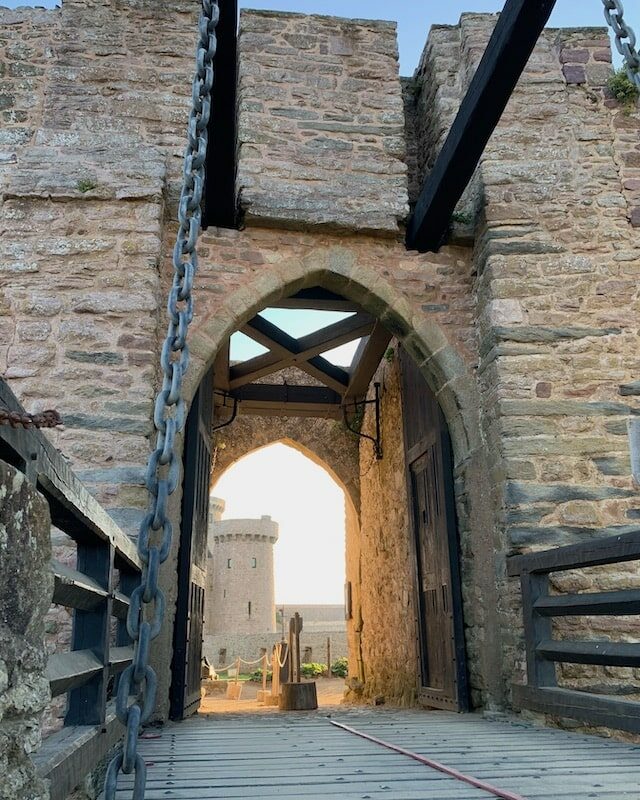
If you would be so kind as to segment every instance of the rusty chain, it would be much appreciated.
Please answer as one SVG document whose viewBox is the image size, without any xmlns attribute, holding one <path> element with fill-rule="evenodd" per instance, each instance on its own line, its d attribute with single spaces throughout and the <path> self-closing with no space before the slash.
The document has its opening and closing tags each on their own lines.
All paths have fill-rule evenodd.
<svg viewBox="0 0 640 800">
<path fill-rule="evenodd" d="M 26 429 L 39 428 L 37 429 L 50 428 L 54 428 L 63 424 L 62 418 L 56 410 L 48 409 L 39 413 L 31 414 L 13 411 L 4 408 L 0 408 L 0 426 L 9 426 L 13 428 L 20 427 Z"/>
<path fill-rule="evenodd" d="M 633 30 L 624 20 L 624 8 L 621 0 L 602 0 L 604 7 L 604 12 L 607 23 L 612 29 L 615 36 L 615 42 L 618 52 L 623 56 L 626 70 L 629 78 L 640 92 L 640 56 L 636 48 L 636 36 Z"/>
<path fill-rule="evenodd" d="M 136 750 L 140 727 L 149 721 L 155 708 L 157 681 L 156 673 L 148 663 L 150 644 L 160 633 L 165 609 L 165 596 L 158 584 L 159 568 L 169 555 L 172 538 L 172 526 L 167 514 L 168 499 L 178 486 L 180 475 L 180 461 L 175 450 L 176 435 L 185 427 L 186 409 L 182 391 L 182 382 L 189 363 L 189 352 L 186 337 L 193 315 L 192 287 L 197 265 L 196 246 L 201 224 L 201 206 L 203 195 L 212 89 L 214 78 L 213 62 L 217 47 L 216 30 L 219 18 L 219 8 L 216 0 L 203 0 L 198 26 L 199 33 L 183 174 L 183 184 L 178 211 L 179 228 L 173 253 L 174 276 L 167 303 L 169 325 L 160 358 L 164 381 L 155 403 L 154 422 L 157 433 L 156 447 L 149 459 L 146 476 L 146 484 L 150 497 L 149 511 L 141 524 L 138 540 L 138 551 L 144 566 L 141 583 L 132 593 L 127 619 L 127 631 L 134 644 L 133 662 L 123 671 L 118 684 L 116 711 L 118 718 L 126 727 L 123 747 L 109 764 L 105 777 L 104 800 L 115 800 L 119 773 L 134 774 L 133 800 L 144 800 L 146 778 L 146 765 Z M 136 700 L 129 706 L 129 698 L 132 694 Z"/>
</svg>

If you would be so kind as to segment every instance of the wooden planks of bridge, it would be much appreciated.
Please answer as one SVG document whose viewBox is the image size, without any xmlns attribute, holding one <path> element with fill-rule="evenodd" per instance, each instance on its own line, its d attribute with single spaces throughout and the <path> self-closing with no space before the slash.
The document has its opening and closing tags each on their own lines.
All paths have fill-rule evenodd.
<svg viewBox="0 0 640 800">
<path fill-rule="evenodd" d="M 140 750 L 148 766 L 147 800 L 230 800 L 237 798 L 289 798 L 351 800 L 485 800 L 491 795 L 331 725 L 324 712 L 259 716 L 202 716 L 164 727 L 157 738 L 141 739 Z M 640 747 L 591 736 L 531 726 L 514 718 L 486 719 L 478 715 L 459 715 L 443 712 L 338 709 L 332 718 L 359 730 L 445 764 L 508 791 L 530 798 L 572 800 L 638 800 L 640 796 Z M 124 775 L 118 800 L 131 797 L 131 785 Z"/>
</svg>

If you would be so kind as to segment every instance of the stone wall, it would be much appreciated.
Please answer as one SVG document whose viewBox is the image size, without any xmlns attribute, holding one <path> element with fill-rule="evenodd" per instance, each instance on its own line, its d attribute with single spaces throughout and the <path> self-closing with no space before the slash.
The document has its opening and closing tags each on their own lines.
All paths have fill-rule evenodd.
<svg viewBox="0 0 640 800">
<path fill-rule="evenodd" d="M 497 549 L 504 554 L 548 547 L 636 529 L 638 493 L 631 475 L 627 426 L 640 411 L 636 400 L 638 363 L 634 344 L 638 330 L 635 284 L 640 254 L 638 235 L 638 114 L 621 109 L 605 87 L 611 71 L 609 42 L 605 29 L 545 31 L 476 173 L 475 186 L 480 188 L 480 206 L 476 221 L 475 269 L 481 356 L 479 375 L 483 399 L 484 429 L 491 458 Z M 459 26 L 436 29 L 425 52 L 418 77 L 418 119 L 427 118 L 418 129 L 418 149 L 427 166 L 442 136 L 432 125 L 428 104 L 435 102 L 437 119 L 451 118 L 487 42 L 496 18 L 485 15 L 464 15 Z M 523 673 L 518 589 L 504 586 L 499 593 L 505 643 L 505 685 Z M 557 591 L 632 585 L 634 578 L 625 567 L 555 580 Z M 593 671 L 571 666 L 562 673 L 582 686 L 597 683 Z M 599 621 L 582 621 L 582 636 L 608 635 Z M 610 686 L 620 679 L 612 669 L 599 677 L 600 685 Z M 635 635 L 627 624 L 624 632 L 609 631 L 614 637 Z M 434 91 L 428 79 L 437 76 L 440 88 Z"/>
<path fill-rule="evenodd" d="M 246 662 L 252 662 L 260 659 L 264 650 L 270 658 L 273 646 L 281 641 L 280 633 L 244 634 L 236 634 L 232 632 L 227 632 L 213 635 L 205 634 L 203 644 L 203 653 L 215 668 L 227 667 L 239 657 Z M 331 658 L 332 662 L 339 658 L 349 656 L 346 631 L 326 630 L 303 630 L 300 640 L 301 644 L 301 658 L 303 662 L 327 663 L 327 639 L 331 640 Z M 258 665 L 250 667 L 256 669 Z"/>
<path fill-rule="evenodd" d="M 46 800 L 48 793 L 43 781 L 39 779 L 29 755 L 35 751 L 41 740 L 40 719 L 50 697 L 48 681 L 44 674 L 47 656 L 44 640 L 44 620 L 53 592 L 53 580 L 50 570 L 51 547 L 49 510 L 45 501 L 27 481 L 24 475 L 0 460 L 0 774 L 1 778 L 0 797 Z"/>
<path fill-rule="evenodd" d="M 361 445 L 361 475 L 362 497 L 361 534 L 359 544 L 359 582 L 355 583 L 353 599 L 353 614 L 359 622 L 361 659 L 364 665 L 364 676 L 358 676 L 350 663 L 350 678 L 359 678 L 358 684 L 352 681 L 350 697 L 411 705 L 416 702 L 418 663 L 416 614 L 416 589 L 410 527 L 405 465 L 400 378 L 397 360 L 384 361 L 374 378 L 381 383 L 382 460 L 376 460 L 373 445 L 367 442 Z M 372 436 L 376 430 L 373 408 L 368 406 L 363 422 L 362 432 Z"/>
</svg>

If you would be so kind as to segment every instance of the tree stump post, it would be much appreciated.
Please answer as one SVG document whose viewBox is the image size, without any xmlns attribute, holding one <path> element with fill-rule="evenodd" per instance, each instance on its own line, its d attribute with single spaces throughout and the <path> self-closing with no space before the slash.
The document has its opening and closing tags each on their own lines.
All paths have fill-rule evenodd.
<svg viewBox="0 0 640 800">
<path fill-rule="evenodd" d="M 296 683 L 287 683 L 282 685 L 280 694 L 279 709 L 289 711 L 310 710 L 314 710 L 318 708 L 316 682 Z"/>
</svg>

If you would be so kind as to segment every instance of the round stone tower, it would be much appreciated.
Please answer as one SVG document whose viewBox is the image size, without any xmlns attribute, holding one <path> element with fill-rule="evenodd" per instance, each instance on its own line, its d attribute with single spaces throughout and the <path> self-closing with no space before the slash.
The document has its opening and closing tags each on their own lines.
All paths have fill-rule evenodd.
<svg viewBox="0 0 640 800">
<path fill-rule="evenodd" d="M 243 519 L 221 520 L 225 505 L 219 498 L 211 498 L 210 507 L 207 595 L 205 614 L 205 634 L 226 633 L 267 633 L 276 631 L 273 545 L 278 541 L 279 525 L 268 516 L 257 519 Z"/>
</svg>

